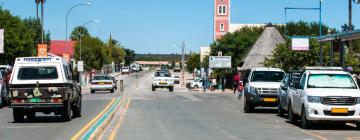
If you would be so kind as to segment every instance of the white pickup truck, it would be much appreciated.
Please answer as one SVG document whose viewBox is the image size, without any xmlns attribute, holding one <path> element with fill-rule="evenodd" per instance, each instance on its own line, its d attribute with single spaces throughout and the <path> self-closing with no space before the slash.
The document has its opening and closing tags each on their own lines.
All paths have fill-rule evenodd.
<svg viewBox="0 0 360 140">
<path fill-rule="evenodd" d="M 324 122 L 328 121 L 345 123 L 350 122 L 355 123 L 358 128 L 360 127 L 360 94 L 359 87 L 353 79 L 350 74 L 344 71 L 340 68 L 327 68 L 321 67 L 319 68 L 305 68 L 305 72 L 303 74 L 299 83 L 295 85 L 296 88 L 289 91 L 288 114 L 289 120 L 292 123 L 296 123 L 299 118 L 301 121 L 301 127 L 304 129 L 309 129 L 314 123 L 319 122 Z"/>
</svg>

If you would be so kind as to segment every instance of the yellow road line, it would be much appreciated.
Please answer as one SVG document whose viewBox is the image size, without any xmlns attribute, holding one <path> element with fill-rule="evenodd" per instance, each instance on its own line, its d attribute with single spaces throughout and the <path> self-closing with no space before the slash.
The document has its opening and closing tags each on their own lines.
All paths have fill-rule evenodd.
<svg viewBox="0 0 360 140">
<path fill-rule="evenodd" d="M 328 140 L 328 139 L 320 135 L 313 132 L 306 131 L 302 130 L 303 133 L 316 137 L 320 139 L 321 140 Z"/>
<path fill-rule="evenodd" d="M 70 139 L 72 140 L 78 140 L 87 129 L 89 129 L 89 127 L 93 125 L 104 113 L 108 110 L 115 101 L 115 98 L 111 100 L 108 104 L 103 111 L 102 111 L 95 117 L 83 127 Z"/>
<path fill-rule="evenodd" d="M 124 112 L 122 113 L 120 118 L 116 125 L 112 131 L 108 139 L 109 140 L 114 140 L 116 136 L 117 131 L 120 127 L 122 123 L 125 116 L 126 112 L 127 111 L 129 107 L 131 102 L 131 98 L 129 98 L 126 105 Z"/>
</svg>

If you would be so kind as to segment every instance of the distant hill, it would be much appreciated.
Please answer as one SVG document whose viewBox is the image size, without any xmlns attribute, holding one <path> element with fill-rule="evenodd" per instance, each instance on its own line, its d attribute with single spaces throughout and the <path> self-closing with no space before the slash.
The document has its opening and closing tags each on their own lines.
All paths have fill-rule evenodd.
<svg viewBox="0 0 360 140">
<path fill-rule="evenodd" d="M 181 61 L 181 54 L 136 54 L 135 59 L 137 61 Z M 186 54 L 185 57 L 185 61 L 188 58 L 189 54 Z"/>
</svg>

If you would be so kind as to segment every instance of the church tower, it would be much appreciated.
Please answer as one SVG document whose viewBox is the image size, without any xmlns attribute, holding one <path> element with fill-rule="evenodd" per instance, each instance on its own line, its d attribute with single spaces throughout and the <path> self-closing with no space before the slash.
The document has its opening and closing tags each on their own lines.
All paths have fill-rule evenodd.
<svg viewBox="0 0 360 140">
<path fill-rule="evenodd" d="M 230 0 L 214 0 L 214 40 L 218 40 L 219 39 L 229 31 L 230 19 Z"/>
</svg>

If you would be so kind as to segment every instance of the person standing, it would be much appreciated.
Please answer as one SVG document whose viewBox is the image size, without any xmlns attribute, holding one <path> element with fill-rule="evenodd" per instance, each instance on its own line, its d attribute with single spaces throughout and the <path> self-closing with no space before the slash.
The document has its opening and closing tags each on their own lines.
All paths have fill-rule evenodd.
<svg viewBox="0 0 360 140">
<path fill-rule="evenodd" d="M 236 72 L 233 78 L 234 84 L 233 83 L 234 93 L 235 95 L 236 91 L 238 91 L 240 80 L 240 74 L 237 72 Z"/>
</svg>

